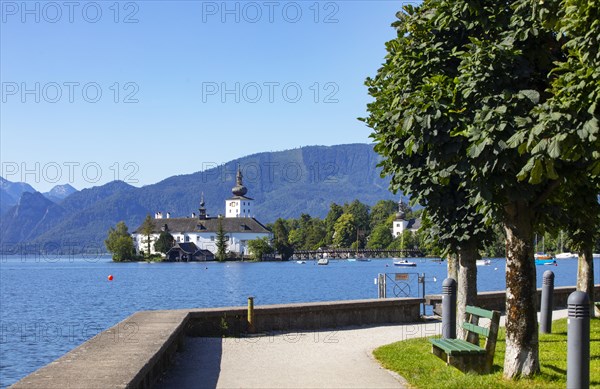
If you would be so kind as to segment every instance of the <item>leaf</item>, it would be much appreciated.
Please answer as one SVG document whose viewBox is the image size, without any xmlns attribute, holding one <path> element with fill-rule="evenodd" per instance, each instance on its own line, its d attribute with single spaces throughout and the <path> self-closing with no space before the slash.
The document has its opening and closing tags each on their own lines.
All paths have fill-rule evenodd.
<svg viewBox="0 0 600 389">
<path fill-rule="evenodd" d="M 538 160 L 535 160 L 534 165 L 531 171 L 529 182 L 530 183 L 536 185 L 534 184 L 539 184 L 542 180 L 543 171 L 543 167 L 541 162 L 538 158 Z"/>
</svg>

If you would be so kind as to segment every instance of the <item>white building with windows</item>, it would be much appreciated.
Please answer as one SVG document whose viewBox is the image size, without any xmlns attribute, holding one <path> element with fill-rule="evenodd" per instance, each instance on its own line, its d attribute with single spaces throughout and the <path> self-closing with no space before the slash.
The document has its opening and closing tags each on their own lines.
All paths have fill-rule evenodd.
<svg viewBox="0 0 600 389">
<path fill-rule="evenodd" d="M 213 254 L 217 253 L 216 238 L 220 223 L 228 241 L 227 251 L 243 255 L 248 255 L 248 241 L 265 237 L 272 239 L 272 234 L 265 226 L 252 216 L 253 208 L 253 199 L 246 197 L 247 190 L 242 181 L 243 177 L 239 167 L 236 178 L 236 185 L 232 190 L 233 196 L 225 201 L 225 217 L 209 217 L 206 213 L 205 204 L 202 197 L 198 215 L 192 214 L 192 217 L 178 218 L 171 218 L 168 212 L 165 219 L 162 212 L 155 213 L 153 234 L 151 236 L 151 254 L 155 253 L 154 244 L 162 231 L 167 231 L 174 237 L 178 253 L 172 253 L 173 260 L 192 260 L 205 254 L 207 249 Z M 147 245 L 146 236 L 141 235 L 141 225 L 132 235 L 137 252 L 146 250 Z"/>
<path fill-rule="evenodd" d="M 394 238 L 400 236 L 404 231 L 408 229 L 413 233 L 417 232 L 421 226 L 421 219 L 406 219 L 405 209 L 405 205 L 401 198 L 398 204 L 398 212 L 396 213 L 396 217 L 393 223 L 392 230 L 392 234 Z"/>
</svg>

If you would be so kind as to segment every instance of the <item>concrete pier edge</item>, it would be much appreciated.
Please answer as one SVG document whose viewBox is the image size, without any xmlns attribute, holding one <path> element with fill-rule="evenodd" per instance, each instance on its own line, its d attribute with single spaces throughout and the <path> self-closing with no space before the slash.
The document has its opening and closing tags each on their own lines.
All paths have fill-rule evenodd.
<svg viewBox="0 0 600 389">
<path fill-rule="evenodd" d="M 226 307 L 218 308 L 147 311 L 137 312 L 110 328 L 100 333 L 56 360 L 28 375 L 10 387 L 15 389 L 28 388 L 34 389 L 69 388 L 85 389 L 90 388 L 151 388 L 171 363 L 178 349 L 182 348 L 185 336 L 237 336 L 247 333 L 247 307 Z M 331 329 L 355 326 L 370 326 L 421 322 L 420 309 L 422 303 L 433 305 L 435 312 L 441 305 L 441 295 L 429 295 L 424 299 L 415 298 L 358 300 L 255 306 L 254 320 L 257 330 L 263 332 Z M 505 291 L 493 292 L 483 292 L 478 295 L 478 305 L 488 309 L 504 309 Z M 566 305 L 566 296 L 576 289 L 572 287 L 561 287 L 554 290 L 555 309 Z M 595 285 L 596 296 L 600 295 L 600 285 Z"/>
</svg>

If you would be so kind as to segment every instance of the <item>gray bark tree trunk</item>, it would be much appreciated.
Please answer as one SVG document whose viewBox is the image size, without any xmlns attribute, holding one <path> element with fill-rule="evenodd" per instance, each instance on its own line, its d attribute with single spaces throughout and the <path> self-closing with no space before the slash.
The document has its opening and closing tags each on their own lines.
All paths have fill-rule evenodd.
<svg viewBox="0 0 600 389">
<path fill-rule="evenodd" d="M 448 254 L 447 264 L 448 278 L 452 278 L 456 281 L 458 282 L 458 260 L 456 255 L 454 254 Z"/>
<path fill-rule="evenodd" d="M 458 262 L 459 266 L 458 270 L 457 295 L 457 313 L 456 317 L 457 321 L 457 336 L 462 339 L 466 339 L 467 331 L 462 330 L 462 323 L 467 321 L 466 305 L 476 305 L 477 295 L 477 276 L 476 259 L 480 258 L 476 242 L 469 241 L 458 250 Z"/>
<path fill-rule="evenodd" d="M 587 293 L 590 300 L 590 316 L 595 318 L 594 299 L 594 280 L 593 257 L 593 243 L 591 240 L 584 243 L 578 257 L 577 290 Z"/>
<path fill-rule="evenodd" d="M 507 244 L 506 287 L 506 350 L 504 362 L 504 377 L 510 379 L 521 377 L 530 377 L 540 372 L 539 357 L 536 287 L 536 272 L 534 259 L 533 236 L 533 217 L 529 203 L 522 201 L 517 201 L 504 207 L 508 216 L 505 225 Z"/>
</svg>

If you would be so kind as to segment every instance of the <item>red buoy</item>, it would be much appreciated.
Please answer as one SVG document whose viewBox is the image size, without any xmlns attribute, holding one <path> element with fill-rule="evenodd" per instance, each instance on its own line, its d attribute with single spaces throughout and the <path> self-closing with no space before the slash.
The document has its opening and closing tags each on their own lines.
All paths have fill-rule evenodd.
<svg viewBox="0 0 600 389">
<path fill-rule="evenodd" d="M 113 279 L 113 275 L 108 275 L 108 277 L 107 277 L 109 281 L 112 281 Z"/>
</svg>

